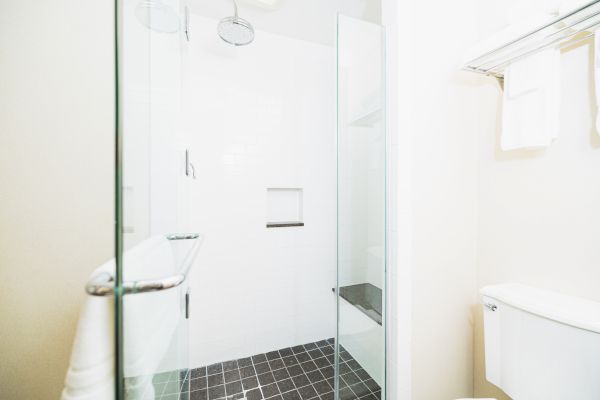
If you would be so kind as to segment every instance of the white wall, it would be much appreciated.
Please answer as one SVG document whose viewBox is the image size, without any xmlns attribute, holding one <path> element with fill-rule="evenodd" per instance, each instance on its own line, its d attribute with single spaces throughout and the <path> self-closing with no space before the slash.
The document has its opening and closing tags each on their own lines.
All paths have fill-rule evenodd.
<svg viewBox="0 0 600 400">
<path fill-rule="evenodd" d="M 113 195 L 114 113 L 113 2 L 86 2 L 63 0 L 48 2 L 6 1 L 0 2 L 0 183 L 0 302 L 0 352 L 2 359 L 0 370 L 0 399 L 59 399 L 67 368 L 80 307 L 85 295 L 84 287 L 91 270 L 113 256 L 114 199 Z"/>
<path fill-rule="evenodd" d="M 190 230 L 201 232 L 206 238 L 191 278 L 192 297 L 191 342 L 191 365 L 195 366 L 244 356 L 335 336 L 335 298 L 331 291 L 335 284 L 335 217 L 336 213 L 335 148 L 335 56 L 333 48 L 257 31 L 255 43 L 237 48 L 226 44 L 215 34 L 217 21 L 192 16 L 192 41 L 185 51 L 183 65 L 185 132 L 190 136 L 192 160 L 196 168 L 197 179 L 191 187 Z M 304 227 L 266 229 L 267 187 L 303 188 Z"/>
<path fill-rule="evenodd" d="M 592 70 L 593 55 L 592 44 L 588 43 L 562 52 L 561 65 L 561 127 L 559 139 L 548 149 L 539 151 L 518 151 L 504 154 L 498 150 L 500 108 L 498 104 L 501 98 L 494 84 L 483 85 L 478 92 L 479 98 L 484 99 L 486 106 L 479 109 L 481 138 L 479 149 L 479 171 L 478 276 L 477 287 L 495 283 L 518 282 L 600 301 L 600 248 L 597 241 L 600 233 L 600 138 L 594 128 L 597 100 L 595 100 Z M 483 397 L 495 396 L 499 399 L 509 399 L 484 380 L 481 310 L 477 307 L 478 318 L 476 348 L 476 394 Z"/>
</svg>

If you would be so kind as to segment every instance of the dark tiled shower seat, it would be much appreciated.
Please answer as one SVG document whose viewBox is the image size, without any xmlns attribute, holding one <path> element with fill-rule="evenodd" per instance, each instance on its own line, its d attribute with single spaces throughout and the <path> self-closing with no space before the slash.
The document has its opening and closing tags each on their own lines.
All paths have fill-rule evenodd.
<svg viewBox="0 0 600 400">
<path fill-rule="evenodd" d="M 255 355 L 251 357 L 228 361 L 190 370 L 185 376 L 185 380 L 189 380 L 189 393 L 184 393 L 177 399 L 204 400 L 263 400 L 334 400 L 334 339 L 320 341 Z M 340 400 L 365 399 L 363 400 L 375 400 L 381 398 L 381 389 L 369 375 L 349 353 L 342 348 L 340 355 Z M 167 395 L 156 399 L 173 399 Z"/>
</svg>

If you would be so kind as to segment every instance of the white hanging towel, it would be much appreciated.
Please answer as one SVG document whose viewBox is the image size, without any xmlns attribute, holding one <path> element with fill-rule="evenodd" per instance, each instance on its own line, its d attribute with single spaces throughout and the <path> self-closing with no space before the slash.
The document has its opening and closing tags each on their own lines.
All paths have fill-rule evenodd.
<svg viewBox="0 0 600 400">
<path fill-rule="evenodd" d="M 531 149 L 548 147 L 557 138 L 559 130 L 560 98 L 560 51 L 556 49 L 548 49 L 536 53 L 514 62 L 505 69 L 501 145 L 503 151 L 518 149 Z"/>
<path fill-rule="evenodd" d="M 595 83 L 596 106 L 597 106 L 596 113 L 596 122 L 595 124 L 597 133 L 600 135 L 600 31 L 596 30 L 594 38 L 594 71 Z"/>
</svg>

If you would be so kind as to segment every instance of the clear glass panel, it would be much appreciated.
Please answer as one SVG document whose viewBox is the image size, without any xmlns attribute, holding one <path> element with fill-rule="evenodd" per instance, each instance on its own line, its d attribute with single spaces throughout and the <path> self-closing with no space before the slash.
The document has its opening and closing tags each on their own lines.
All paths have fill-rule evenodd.
<svg viewBox="0 0 600 400">
<path fill-rule="evenodd" d="M 179 0 L 123 0 L 118 3 L 120 15 L 119 48 L 119 108 L 122 161 L 120 173 L 121 185 L 117 188 L 120 195 L 121 218 L 119 222 L 122 245 L 122 260 L 119 264 L 122 290 L 122 314 L 117 313 L 121 346 L 118 381 L 122 382 L 122 399 L 142 399 L 185 398 L 189 392 L 188 363 L 189 356 L 187 307 L 189 294 L 187 277 L 202 237 L 182 236 L 187 230 L 186 208 L 183 200 L 191 178 L 187 167 L 185 140 L 179 128 L 181 101 L 181 44 L 184 39 L 182 7 Z"/>
<path fill-rule="evenodd" d="M 336 366 L 338 373 L 336 382 L 339 400 L 374 395 L 381 398 L 385 387 L 385 321 L 386 211 L 386 149 L 384 71 L 384 39 L 383 28 L 379 25 L 340 15 L 338 21 L 338 255 L 338 332 Z"/>
</svg>

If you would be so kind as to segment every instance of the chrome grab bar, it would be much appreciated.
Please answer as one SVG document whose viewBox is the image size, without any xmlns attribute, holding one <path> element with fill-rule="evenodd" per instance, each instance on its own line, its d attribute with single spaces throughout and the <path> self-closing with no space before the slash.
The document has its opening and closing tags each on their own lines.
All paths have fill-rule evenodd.
<svg viewBox="0 0 600 400">
<path fill-rule="evenodd" d="M 179 286 L 185 281 L 187 273 L 183 274 L 178 274 L 155 280 L 146 280 L 128 281 L 122 283 L 123 295 L 129 294 L 155 292 L 170 289 Z M 102 272 L 90 280 L 86 285 L 85 289 L 88 294 L 94 296 L 110 296 L 114 294 L 115 284 L 115 279 L 109 272 Z M 186 240 L 197 239 L 201 236 L 196 233 L 190 233 L 186 234 L 174 234 L 166 236 L 167 240 Z"/>
</svg>

